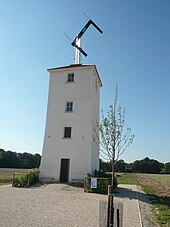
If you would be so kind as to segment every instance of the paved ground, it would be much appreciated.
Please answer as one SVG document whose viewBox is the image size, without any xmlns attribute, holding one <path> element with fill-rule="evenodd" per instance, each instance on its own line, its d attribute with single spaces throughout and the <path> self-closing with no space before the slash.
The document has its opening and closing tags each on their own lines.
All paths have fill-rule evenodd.
<svg viewBox="0 0 170 227">
<path fill-rule="evenodd" d="M 17 188 L 13 188 L 9 185 L 0 187 L 0 227 L 22 227 L 43 226 L 56 227 L 60 226 L 67 227 L 95 227 L 99 226 L 99 201 L 107 201 L 107 196 L 87 193 L 83 193 L 83 189 L 60 184 L 49 184 L 49 185 L 27 189 Z M 119 185 L 119 188 L 115 194 L 115 201 L 122 202 L 123 204 L 123 227 L 141 227 L 140 216 L 138 206 L 138 195 L 136 186 L 132 185 Z"/>
<path fill-rule="evenodd" d="M 115 191 L 118 192 L 114 194 L 115 196 L 115 201 L 118 202 L 122 202 L 123 204 L 123 226 L 126 227 L 142 227 L 140 212 L 138 200 L 138 194 L 136 185 L 119 185 L 118 189 Z"/>
</svg>

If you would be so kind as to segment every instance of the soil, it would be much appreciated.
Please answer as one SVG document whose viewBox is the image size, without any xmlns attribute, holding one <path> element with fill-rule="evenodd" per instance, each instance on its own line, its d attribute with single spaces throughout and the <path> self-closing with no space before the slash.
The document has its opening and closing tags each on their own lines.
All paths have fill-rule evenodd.
<svg viewBox="0 0 170 227">
<path fill-rule="evenodd" d="M 163 200 L 165 200 L 167 205 L 170 205 L 170 185 L 169 185 L 165 183 L 161 183 L 161 182 L 155 180 L 148 176 L 146 176 L 143 174 L 137 174 L 138 179 L 140 183 L 148 186 L 152 188 L 159 197 L 162 197 Z"/>
</svg>

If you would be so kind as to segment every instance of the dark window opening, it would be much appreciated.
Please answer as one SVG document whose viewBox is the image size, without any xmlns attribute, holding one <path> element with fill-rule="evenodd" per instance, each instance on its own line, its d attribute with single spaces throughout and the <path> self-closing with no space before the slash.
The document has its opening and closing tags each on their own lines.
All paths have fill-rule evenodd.
<svg viewBox="0 0 170 227">
<path fill-rule="evenodd" d="M 74 73 L 69 73 L 71 74 L 68 74 L 67 82 L 74 82 Z"/>
<path fill-rule="evenodd" d="M 73 102 L 67 102 L 66 105 L 66 111 L 69 112 L 73 111 Z"/>
<path fill-rule="evenodd" d="M 65 127 L 64 130 L 64 138 L 71 138 L 71 127 Z"/>
</svg>

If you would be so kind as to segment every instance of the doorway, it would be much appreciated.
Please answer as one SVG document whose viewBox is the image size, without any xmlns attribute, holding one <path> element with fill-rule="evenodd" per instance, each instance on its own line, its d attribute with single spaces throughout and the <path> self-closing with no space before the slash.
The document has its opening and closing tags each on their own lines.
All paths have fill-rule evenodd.
<svg viewBox="0 0 170 227">
<path fill-rule="evenodd" d="M 60 174 L 60 182 L 68 182 L 69 180 L 69 173 L 70 159 L 61 159 Z"/>
</svg>

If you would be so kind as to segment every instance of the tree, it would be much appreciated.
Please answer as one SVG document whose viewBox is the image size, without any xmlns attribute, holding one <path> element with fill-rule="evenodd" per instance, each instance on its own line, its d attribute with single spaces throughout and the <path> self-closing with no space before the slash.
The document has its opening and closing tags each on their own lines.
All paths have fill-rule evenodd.
<svg viewBox="0 0 170 227">
<path fill-rule="evenodd" d="M 168 174 L 170 174 L 170 162 L 166 163 L 165 162 L 164 168 L 164 172 Z"/>
<path fill-rule="evenodd" d="M 128 146 L 133 142 L 134 136 L 131 132 L 131 128 L 126 128 L 128 129 L 124 130 L 125 118 L 125 109 L 117 106 L 118 93 L 117 86 L 116 87 L 116 92 L 114 101 L 113 105 L 110 106 L 105 117 L 103 110 L 101 112 L 101 123 L 97 125 L 95 129 L 94 130 L 94 140 L 99 147 L 100 151 L 100 155 L 104 160 L 109 161 L 112 163 L 112 188 L 114 184 L 115 169 L 115 165 L 119 158 L 125 151 Z M 100 134 L 100 136 L 98 136 L 98 131 Z"/>
<path fill-rule="evenodd" d="M 99 169 L 103 171 L 104 172 L 111 172 L 112 170 L 112 166 L 111 162 L 104 162 L 101 158 L 99 161 Z"/>
<path fill-rule="evenodd" d="M 125 164 L 124 160 L 118 160 L 115 165 L 115 171 L 118 172 L 125 172 Z"/>
<path fill-rule="evenodd" d="M 26 168 L 30 169 L 32 168 L 39 167 L 40 163 L 41 157 L 39 154 L 35 154 L 35 155 L 28 153 L 18 153 L 10 151 L 5 151 L 2 149 L 0 149 L 0 168 Z"/>
<path fill-rule="evenodd" d="M 153 159 L 150 159 L 147 157 L 141 160 L 137 160 L 134 162 L 133 162 L 132 166 L 132 170 L 133 172 L 148 173 L 160 173 L 162 170 L 164 166 L 164 164 L 159 162 L 158 161 Z"/>
</svg>

